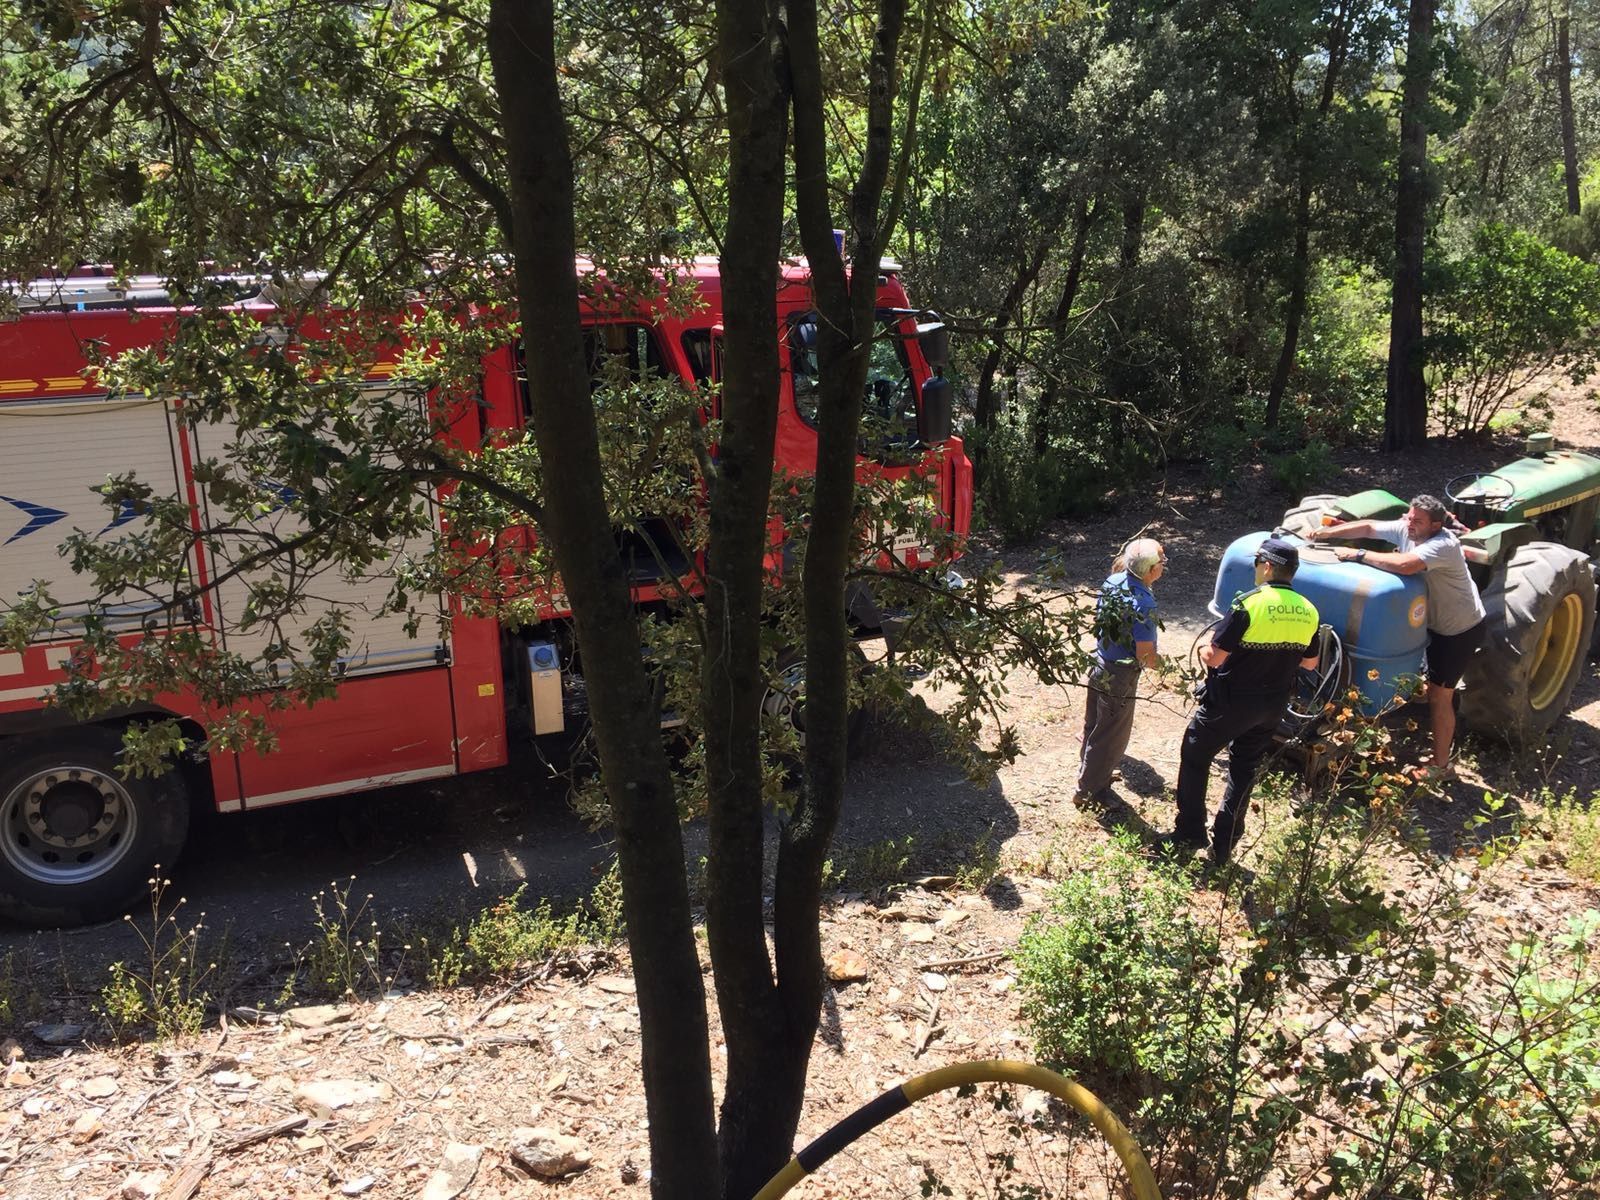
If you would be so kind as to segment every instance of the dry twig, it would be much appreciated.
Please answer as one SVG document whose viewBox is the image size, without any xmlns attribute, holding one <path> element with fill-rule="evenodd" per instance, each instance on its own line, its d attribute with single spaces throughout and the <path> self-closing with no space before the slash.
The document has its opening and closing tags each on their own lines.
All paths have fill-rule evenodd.
<svg viewBox="0 0 1600 1200">
<path fill-rule="evenodd" d="M 268 1126 L 263 1126 L 243 1133 L 221 1147 L 221 1153 L 232 1154 L 261 1142 L 296 1131 L 306 1125 L 309 1118 L 303 1114 L 285 1118 Z"/>
</svg>

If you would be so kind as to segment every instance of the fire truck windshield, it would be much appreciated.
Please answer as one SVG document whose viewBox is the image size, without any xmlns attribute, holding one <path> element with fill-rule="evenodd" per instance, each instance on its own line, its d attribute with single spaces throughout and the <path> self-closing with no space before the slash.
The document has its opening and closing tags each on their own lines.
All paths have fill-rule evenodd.
<svg viewBox="0 0 1600 1200">
<path fill-rule="evenodd" d="M 904 465 L 918 460 L 922 456 L 917 434 L 917 411 L 915 387 L 902 335 L 890 315 L 880 313 L 878 330 L 871 347 L 863 399 L 861 449 L 862 454 L 891 465 Z M 816 351 L 817 314 L 808 312 L 792 322 L 788 340 L 791 373 L 796 409 L 802 420 L 814 428 L 817 424 L 819 380 Z"/>
</svg>

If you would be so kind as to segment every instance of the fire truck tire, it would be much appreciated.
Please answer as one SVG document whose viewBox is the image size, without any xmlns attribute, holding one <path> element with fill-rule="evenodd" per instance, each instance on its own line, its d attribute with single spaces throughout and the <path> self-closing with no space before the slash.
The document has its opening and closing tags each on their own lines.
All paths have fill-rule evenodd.
<svg viewBox="0 0 1600 1200">
<path fill-rule="evenodd" d="M 803 754 L 806 734 L 803 715 L 805 695 L 806 663 L 803 651 L 796 648 L 783 652 L 776 666 L 776 677 L 769 685 L 763 698 L 762 707 L 764 715 L 782 721 L 790 722 L 794 727 L 800 750 Z M 852 759 L 864 748 L 870 715 L 866 708 L 858 705 L 850 711 L 847 726 L 847 753 Z M 865 658 L 859 647 L 852 647 L 852 653 L 860 660 Z"/>
<path fill-rule="evenodd" d="M 1278 526 L 1303 537 L 1319 525 L 1323 509 L 1329 504 L 1343 500 L 1342 496 L 1327 494 L 1319 494 L 1305 497 L 1295 506 L 1285 512 Z"/>
<path fill-rule="evenodd" d="M 148 894 L 148 881 L 157 865 L 168 869 L 176 860 L 187 836 L 190 800 L 182 773 L 174 768 L 155 778 L 124 778 L 120 776 L 121 729 L 111 726 L 87 726 L 47 735 L 14 739 L 3 746 L 0 762 L 0 915 L 36 927 L 74 926 L 114 918 Z"/>
<path fill-rule="evenodd" d="M 1566 709 L 1581 674 L 1595 624 L 1596 584 L 1585 555 L 1557 543 L 1533 542 L 1517 549 L 1502 575 L 1482 596 L 1487 615 L 1486 643 L 1467 668 L 1461 700 L 1461 718 L 1470 728 L 1518 744 L 1532 744 L 1542 737 Z"/>
</svg>

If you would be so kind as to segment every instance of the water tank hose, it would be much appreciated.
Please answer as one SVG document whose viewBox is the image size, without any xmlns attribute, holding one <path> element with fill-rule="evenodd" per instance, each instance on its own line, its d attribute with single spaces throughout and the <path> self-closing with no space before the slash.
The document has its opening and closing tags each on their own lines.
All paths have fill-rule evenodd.
<svg viewBox="0 0 1600 1200">
<path fill-rule="evenodd" d="M 848 1145 L 919 1100 L 937 1092 L 971 1084 L 994 1082 L 1031 1086 L 1057 1097 L 1089 1120 L 1117 1154 L 1129 1178 L 1136 1200 L 1161 1200 L 1161 1194 L 1145 1156 L 1125 1126 L 1096 1096 L 1075 1082 L 1042 1066 L 1013 1060 L 984 1060 L 943 1067 L 909 1079 L 846 1116 L 800 1151 L 756 1194 L 754 1200 L 777 1200 Z"/>
</svg>

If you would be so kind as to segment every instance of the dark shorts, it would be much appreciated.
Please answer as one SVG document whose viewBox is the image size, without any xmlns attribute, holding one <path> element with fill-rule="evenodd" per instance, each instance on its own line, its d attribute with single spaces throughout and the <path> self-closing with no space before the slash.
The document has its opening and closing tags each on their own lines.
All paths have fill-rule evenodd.
<svg viewBox="0 0 1600 1200">
<path fill-rule="evenodd" d="M 1426 653 L 1426 679 L 1429 684 L 1453 689 L 1459 682 L 1471 658 L 1483 645 L 1486 632 L 1486 621 L 1481 622 L 1460 634 L 1452 635 L 1431 634 Z"/>
</svg>

